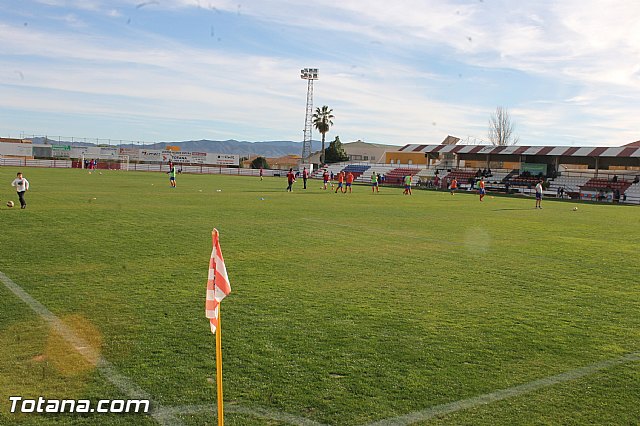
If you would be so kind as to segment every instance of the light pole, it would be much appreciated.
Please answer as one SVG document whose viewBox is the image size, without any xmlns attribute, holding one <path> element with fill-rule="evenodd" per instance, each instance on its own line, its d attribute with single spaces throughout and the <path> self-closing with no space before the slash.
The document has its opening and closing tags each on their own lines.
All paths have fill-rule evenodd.
<svg viewBox="0 0 640 426">
<path fill-rule="evenodd" d="M 312 137 L 312 126 L 313 104 L 313 81 L 318 79 L 318 68 L 305 68 L 301 70 L 301 78 L 308 81 L 305 122 L 302 155 L 302 161 L 304 161 L 310 157 L 312 152 L 312 145 L 311 141 Z"/>
</svg>

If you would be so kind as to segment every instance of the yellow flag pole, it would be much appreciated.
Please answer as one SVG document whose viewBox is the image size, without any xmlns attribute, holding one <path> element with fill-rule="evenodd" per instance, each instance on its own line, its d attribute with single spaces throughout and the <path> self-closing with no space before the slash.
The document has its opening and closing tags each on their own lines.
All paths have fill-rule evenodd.
<svg viewBox="0 0 640 426">
<path fill-rule="evenodd" d="M 223 401 L 222 373 L 222 359 L 221 336 L 221 323 L 220 316 L 221 310 L 219 304 L 218 309 L 218 325 L 216 331 L 216 349 L 217 387 L 217 404 L 218 422 L 218 426 L 224 426 Z"/>
</svg>

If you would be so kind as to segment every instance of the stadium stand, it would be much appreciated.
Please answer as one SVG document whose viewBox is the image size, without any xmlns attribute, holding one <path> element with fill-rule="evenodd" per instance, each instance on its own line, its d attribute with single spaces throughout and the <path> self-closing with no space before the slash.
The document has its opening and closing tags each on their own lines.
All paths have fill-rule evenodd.
<svg viewBox="0 0 640 426">
<path fill-rule="evenodd" d="M 369 165 L 353 164 L 348 164 L 343 170 L 346 174 L 350 172 L 353 174 L 355 180 L 359 177 L 371 167 Z"/>
<path fill-rule="evenodd" d="M 458 182 L 462 184 L 462 183 L 466 183 L 472 178 L 476 177 L 476 172 L 467 170 L 453 170 L 441 178 L 446 179 L 449 183 L 455 177 Z"/>
<path fill-rule="evenodd" d="M 416 167 L 402 167 L 396 168 L 391 170 L 384 175 L 384 184 L 398 185 L 402 184 L 403 177 L 409 175 L 414 176 L 418 173 L 420 169 Z"/>
<path fill-rule="evenodd" d="M 640 203 L 640 183 L 632 183 L 629 187 L 624 193 L 624 197 L 621 199 L 621 203 L 636 204 Z"/>
<path fill-rule="evenodd" d="M 558 194 L 558 189 L 563 187 L 563 192 L 564 196 L 571 198 L 578 198 L 582 186 L 591 178 L 588 176 L 572 176 L 563 174 L 554 179 L 550 180 L 549 191 L 552 191 Z"/>
<path fill-rule="evenodd" d="M 611 190 L 618 189 L 622 194 L 631 186 L 631 182 L 623 180 L 619 180 L 615 182 L 611 181 L 613 180 L 598 178 L 591 178 L 581 186 L 582 189 L 607 190 Z"/>
<path fill-rule="evenodd" d="M 367 170 L 355 180 L 357 181 L 355 182 L 370 183 L 371 176 L 374 172 L 379 175 L 386 175 L 387 173 L 395 168 L 395 166 L 388 165 L 382 164 L 374 164 Z"/>
</svg>

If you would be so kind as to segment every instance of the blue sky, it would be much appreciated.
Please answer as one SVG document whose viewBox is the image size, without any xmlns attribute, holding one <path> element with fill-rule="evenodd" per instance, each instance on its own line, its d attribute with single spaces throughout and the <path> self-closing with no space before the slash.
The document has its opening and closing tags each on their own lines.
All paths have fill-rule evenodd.
<svg viewBox="0 0 640 426">
<path fill-rule="evenodd" d="M 301 67 L 319 68 L 320 75 L 314 86 L 314 106 L 327 105 L 334 110 L 334 124 L 326 138 L 400 145 L 408 143 L 437 144 L 449 134 L 476 144 L 487 140 L 489 118 L 498 105 L 508 109 L 522 145 L 618 146 L 640 139 L 640 2 L 596 0 L 545 0 L 522 2 L 503 0 L 393 0 L 349 0 L 314 2 L 286 0 L 257 1 L 197 0 L 0 0 L 0 136 L 40 135 L 142 141 L 176 141 L 196 139 L 281 140 L 301 141 L 303 136 L 307 83 L 299 78 Z"/>
</svg>

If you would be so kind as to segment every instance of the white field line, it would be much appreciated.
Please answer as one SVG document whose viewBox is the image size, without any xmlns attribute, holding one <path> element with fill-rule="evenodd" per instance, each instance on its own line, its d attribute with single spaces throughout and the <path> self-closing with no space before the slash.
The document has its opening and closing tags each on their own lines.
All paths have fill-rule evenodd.
<svg viewBox="0 0 640 426">
<path fill-rule="evenodd" d="M 119 372 L 114 365 L 101 356 L 90 344 L 80 337 L 42 304 L 31 296 L 4 274 L 0 271 L 0 279 L 5 286 L 42 318 L 68 342 L 79 353 L 91 363 L 96 363 L 99 372 L 110 382 L 130 399 L 145 399 L 150 401 L 152 417 L 161 425 L 175 426 L 184 424 L 178 418 L 168 412 L 164 412 L 161 406 L 151 398 L 152 397 L 139 387 L 130 379 Z"/>
<path fill-rule="evenodd" d="M 367 426 L 386 426 L 409 425 L 417 422 L 430 420 L 435 417 L 477 407 L 491 403 L 518 396 L 551 386 L 579 379 L 613 367 L 630 363 L 640 361 L 640 352 L 635 352 L 613 359 L 603 361 L 587 366 L 568 371 L 560 374 L 544 378 L 520 385 L 471 398 L 435 406 L 401 416 L 386 419 L 368 424 Z"/>
<path fill-rule="evenodd" d="M 97 361 L 97 367 L 103 376 L 131 399 L 149 399 L 153 408 L 152 416 L 160 425 L 181 425 L 182 423 L 176 416 L 182 414 L 192 414 L 209 410 L 214 411 L 212 407 L 207 405 L 195 405 L 170 408 L 161 406 L 127 377 L 122 374 L 83 339 L 78 336 L 47 308 L 31 296 L 4 274 L 0 271 L 0 279 L 7 288 L 39 315 L 85 358 L 91 362 Z M 634 362 L 640 361 L 640 352 L 634 352 L 618 358 L 604 361 L 509 388 L 471 398 L 431 407 L 405 415 L 370 423 L 366 426 L 409 425 L 416 422 L 429 420 L 435 417 L 460 411 L 518 396 L 540 389 L 588 376 L 609 368 Z M 282 421 L 293 425 L 308 426 L 322 426 L 321 423 L 288 414 L 259 409 L 250 409 L 229 404 L 226 412 L 251 415 L 255 417 Z"/>
<path fill-rule="evenodd" d="M 150 395 L 140 388 L 130 379 L 119 372 L 114 365 L 101 356 L 90 344 L 80 337 L 42 304 L 27 293 L 23 289 L 0 271 L 0 279 L 8 289 L 40 316 L 70 344 L 79 353 L 90 362 L 95 362 L 100 373 L 130 399 L 149 399 L 152 409 L 151 416 L 162 426 L 178 426 L 184 424 L 177 415 L 186 414 L 193 414 L 210 410 L 213 414 L 217 413 L 217 408 L 212 405 L 188 405 L 176 407 L 163 407 L 152 399 Z M 263 409 L 251 409 L 231 404 L 227 404 L 225 411 L 231 413 L 246 414 L 258 418 L 281 421 L 292 425 L 307 426 L 323 426 L 322 424 L 304 418 Z"/>
</svg>

